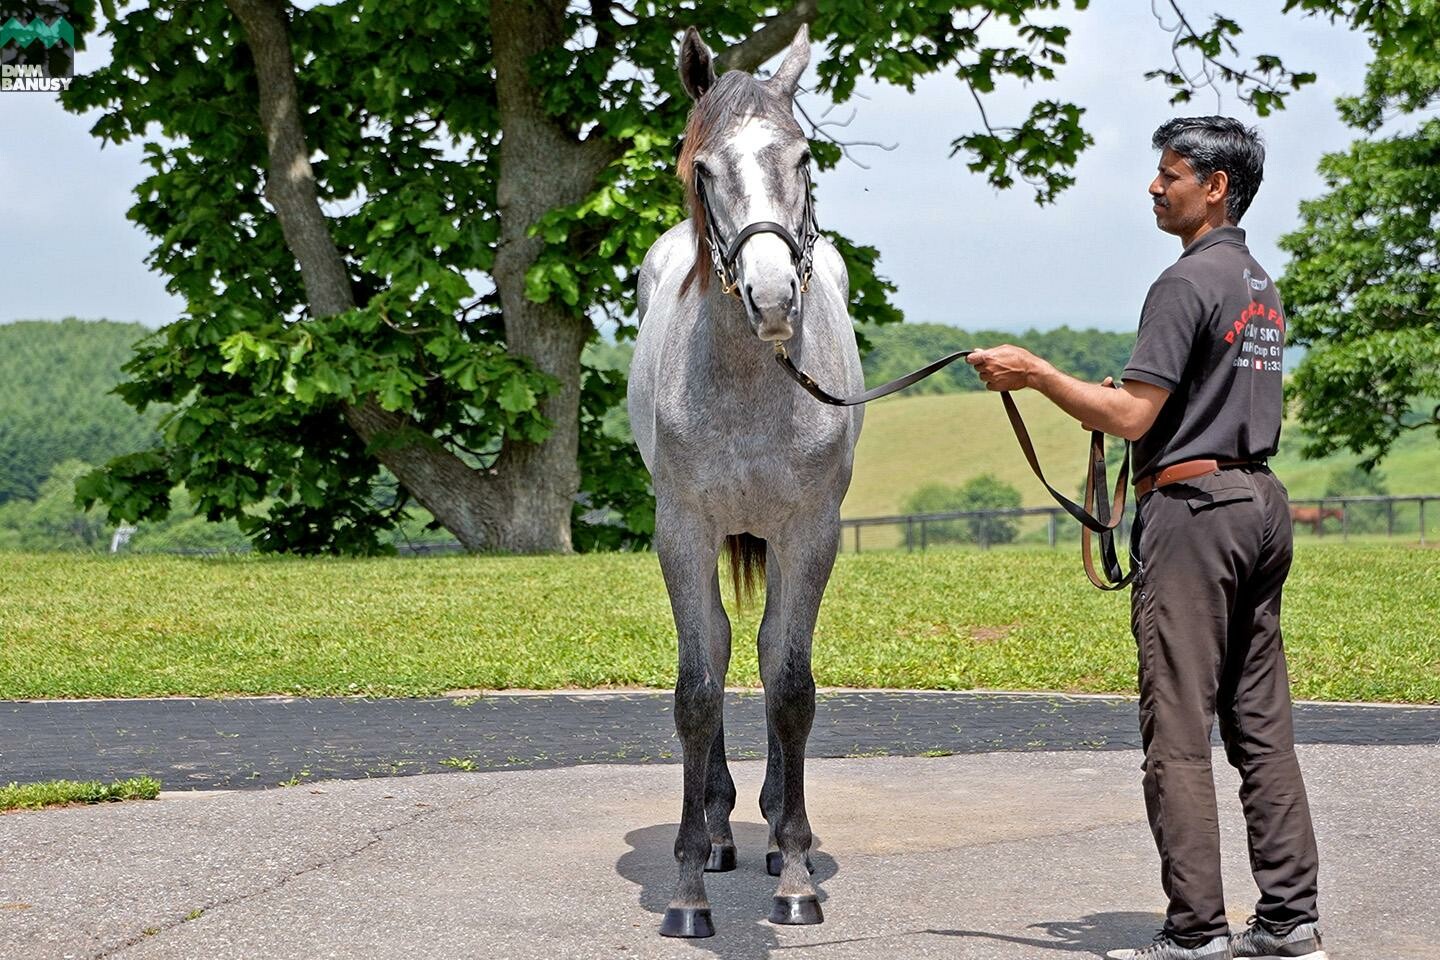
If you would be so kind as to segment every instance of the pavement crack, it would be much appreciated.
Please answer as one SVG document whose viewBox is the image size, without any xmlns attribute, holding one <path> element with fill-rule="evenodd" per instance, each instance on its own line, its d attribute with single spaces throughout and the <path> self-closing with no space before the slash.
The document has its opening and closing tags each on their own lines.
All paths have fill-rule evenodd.
<svg viewBox="0 0 1440 960">
<path fill-rule="evenodd" d="M 241 905 L 284 888 L 296 880 L 356 858 L 384 842 L 390 835 L 415 825 L 428 818 L 483 799 L 499 790 L 500 785 L 473 792 L 446 803 L 430 804 L 383 828 L 368 830 L 370 836 L 363 843 L 285 875 L 256 889 L 204 905 L 198 909 L 199 913 L 146 927 L 139 933 L 111 948 L 105 948 L 91 956 L 90 960 L 109 960 L 153 939 L 159 935 L 199 919 L 200 914 L 207 916 L 221 908 Z"/>
</svg>

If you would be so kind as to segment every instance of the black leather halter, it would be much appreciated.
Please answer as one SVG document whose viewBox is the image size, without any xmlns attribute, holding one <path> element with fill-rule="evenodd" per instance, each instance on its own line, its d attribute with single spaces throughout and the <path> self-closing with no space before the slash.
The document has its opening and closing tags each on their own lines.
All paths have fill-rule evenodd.
<svg viewBox="0 0 1440 960">
<path fill-rule="evenodd" d="M 813 252 L 819 230 L 814 211 L 812 185 L 807 167 L 805 171 L 805 201 L 798 239 L 785 225 L 771 221 L 756 221 L 745 226 L 727 243 L 720 233 L 705 185 L 705 176 L 698 169 L 694 175 L 694 183 L 706 221 L 706 241 L 710 247 L 712 263 L 724 293 L 744 299 L 738 291 L 739 280 L 736 269 L 736 262 L 743 246 L 750 238 L 764 232 L 778 236 L 788 247 L 799 278 L 799 289 L 802 294 L 807 290 L 813 267 Z"/>
</svg>

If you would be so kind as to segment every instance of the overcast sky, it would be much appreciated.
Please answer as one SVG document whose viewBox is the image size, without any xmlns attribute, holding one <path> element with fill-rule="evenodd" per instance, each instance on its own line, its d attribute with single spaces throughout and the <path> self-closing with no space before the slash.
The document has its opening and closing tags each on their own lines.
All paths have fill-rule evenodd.
<svg viewBox="0 0 1440 960">
<path fill-rule="evenodd" d="M 1149 282 L 1180 252 L 1177 239 L 1157 232 L 1146 191 L 1157 160 L 1148 143 L 1152 129 L 1176 113 L 1161 82 L 1142 80 L 1144 70 L 1167 63 L 1170 43 L 1143 0 L 1114 0 L 1066 17 L 1074 28 L 1067 64 L 1054 84 L 1003 87 L 987 108 L 993 123 L 1019 120 L 1035 97 L 1066 98 L 1089 108 L 1084 120 L 1096 142 L 1077 167 L 1077 184 L 1054 205 L 1040 208 L 1025 185 L 998 194 L 949 153 L 951 140 L 974 127 L 977 113 L 968 95 L 953 77 L 933 77 L 911 94 L 887 86 L 864 85 L 855 120 L 842 136 L 897 145 L 892 152 L 860 147 L 855 153 L 870 169 L 848 164 L 819 176 L 818 215 L 822 223 L 881 249 L 881 272 L 898 283 L 897 301 L 909 320 L 1014 330 L 1063 324 L 1131 330 Z M 180 305 L 143 263 L 151 241 L 124 217 L 143 172 L 140 144 L 105 147 L 87 133 L 95 118 L 68 115 L 51 94 L 0 94 L 0 267 L 4 276 L 0 321 L 71 316 L 139 321 L 155 327 L 176 318 Z M 1269 147 L 1266 179 L 1244 223 L 1254 254 L 1275 274 L 1284 266 L 1275 241 L 1297 223 L 1297 201 L 1322 192 L 1315 166 L 1322 153 L 1343 148 L 1355 135 L 1335 118 L 1334 97 L 1359 90 L 1368 53 L 1362 37 L 1322 21 L 1279 15 L 1280 2 L 1227 4 L 1246 28 L 1242 52 L 1279 54 L 1292 69 L 1313 69 L 1320 80 L 1291 98 L 1288 109 L 1261 120 L 1228 94 L 1219 110 L 1259 124 Z M 102 37 L 76 59 L 82 73 L 107 59 Z M 1202 92 L 1182 113 L 1215 113 L 1215 96 Z M 1191 2 L 1190 14 L 1206 17 L 1211 6 Z M 831 118 L 848 116 L 851 106 L 841 106 Z"/>
</svg>

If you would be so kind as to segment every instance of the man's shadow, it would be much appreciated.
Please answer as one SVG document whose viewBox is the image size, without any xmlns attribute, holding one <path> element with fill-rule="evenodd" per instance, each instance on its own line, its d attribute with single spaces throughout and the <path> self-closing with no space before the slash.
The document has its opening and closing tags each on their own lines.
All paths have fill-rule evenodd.
<svg viewBox="0 0 1440 960">
<path fill-rule="evenodd" d="M 765 864 L 768 830 L 764 823 L 731 822 L 738 851 L 738 866 L 733 872 L 705 874 L 705 883 L 716 931 L 715 937 L 688 941 L 696 947 L 708 950 L 718 957 L 748 960 L 766 956 L 780 945 L 775 928 L 766 920 L 779 879 L 767 875 Z M 618 874 L 639 886 L 638 899 L 641 906 L 654 917 L 653 936 L 659 939 L 659 923 L 673 893 L 676 881 L 676 864 L 672 853 L 679 824 L 669 823 L 632 830 L 625 838 L 631 849 L 620 857 L 615 866 Z M 810 853 L 817 893 L 822 903 L 827 899 L 822 884 L 840 871 L 837 862 L 822 850 L 817 835 Z"/>
<path fill-rule="evenodd" d="M 1021 936 L 973 930 L 930 929 L 923 932 L 936 936 L 983 939 L 1029 946 L 1047 950 L 1104 957 L 1107 952 L 1118 948 L 1138 948 L 1149 944 L 1154 934 L 1164 923 L 1164 916 L 1156 913 L 1136 912 L 1105 912 L 1088 915 L 1076 920 L 1058 920 L 1031 924 L 1025 929 L 1036 931 L 1036 936 Z"/>
</svg>

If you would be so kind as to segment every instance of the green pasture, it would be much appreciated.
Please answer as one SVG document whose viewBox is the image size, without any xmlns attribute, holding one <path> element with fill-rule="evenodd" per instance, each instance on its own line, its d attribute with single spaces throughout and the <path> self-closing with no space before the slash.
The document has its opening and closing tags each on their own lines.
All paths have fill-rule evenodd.
<svg viewBox="0 0 1440 960">
<path fill-rule="evenodd" d="M 978 474 L 990 473 L 1019 489 L 1026 506 L 1049 506 L 1053 503 L 1022 458 L 998 395 L 970 392 L 896 397 L 870 404 L 857 450 L 852 484 L 842 510 L 846 519 L 899 514 L 906 498 L 923 484 L 935 482 L 958 486 Z M 1079 493 L 1089 438 L 1074 421 L 1032 390 L 1015 394 L 1047 476 L 1058 489 Z M 1440 445 L 1430 433 L 1413 432 L 1402 437 L 1379 467 L 1391 494 L 1440 493 Z M 1316 460 L 1303 460 L 1299 453 L 1304 441 L 1297 426 L 1287 423 L 1273 467 L 1294 498 L 1321 497 L 1333 472 L 1358 462 L 1352 455 L 1336 455 Z M 1440 532 L 1440 516 L 1426 518 Z"/>
<path fill-rule="evenodd" d="M 0 554 L 0 698 L 256 694 L 424 695 L 464 689 L 672 686 L 675 650 L 669 606 L 653 554 L 350 560 Z M 1100 594 L 1086 583 L 1072 550 L 1041 549 L 844 555 L 839 559 L 818 627 L 814 663 L 818 683 L 832 686 L 1128 692 L 1135 687 L 1135 659 L 1126 596 Z M 1440 702 L 1440 551 L 1398 545 L 1324 543 L 1301 547 L 1287 597 L 1285 627 L 1296 695 L 1316 699 Z M 757 685 L 754 638 L 759 602 L 738 615 L 730 684 Z"/>
</svg>

